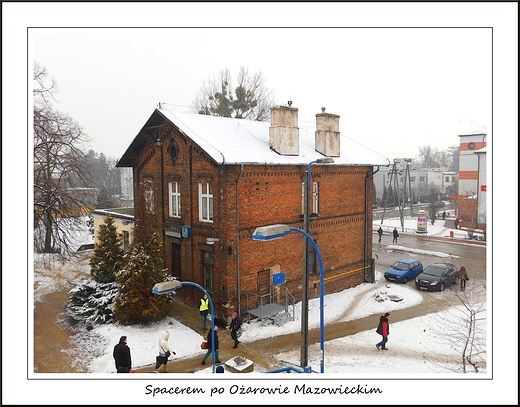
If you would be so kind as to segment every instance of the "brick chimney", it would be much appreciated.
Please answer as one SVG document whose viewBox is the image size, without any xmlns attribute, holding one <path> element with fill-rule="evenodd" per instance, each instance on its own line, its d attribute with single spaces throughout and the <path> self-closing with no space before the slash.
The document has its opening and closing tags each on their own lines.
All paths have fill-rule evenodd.
<svg viewBox="0 0 520 407">
<path fill-rule="evenodd" d="M 298 116 L 298 110 L 299 109 L 285 106 L 278 106 L 271 109 L 271 125 L 269 129 L 269 147 L 279 154 L 284 155 L 296 156 L 299 155 L 299 139 Z"/>
<path fill-rule="evenodd" d="M 332 114 L 324 112 L 316 115 L 315 149 L 315 150 L 327 157 L 340 157 L 340 148 L 339 115 Z"/>
</svg>

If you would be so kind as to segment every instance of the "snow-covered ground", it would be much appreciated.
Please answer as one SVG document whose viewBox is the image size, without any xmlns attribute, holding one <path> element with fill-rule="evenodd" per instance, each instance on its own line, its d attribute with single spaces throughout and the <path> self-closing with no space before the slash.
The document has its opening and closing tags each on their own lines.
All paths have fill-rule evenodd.
<svg viewBox="0 0 520 407">
<path fill-rule="evenodd" d="M 87 333 L 78 334 L 78 339 L 73 342 L 81 343 L 81 349 L 89 355 L 100 355 L 90 360 L 86 368 L 92 373 L 114 373 L 112 350 L 122 335 L 126 335 L 132 352 L 133 367 L 149 366 L 153 361 L 157 352 L 157 344 L 161 332 L 166 329 L 171 331 L 170 342 L 177 352 L 175 359 L 201 355 L 200 343 L 203 339 L 199 333 L 171 318 L 167 318 L 159 323 L 151 324 L 144 327 L 128 326 L 121 326 L 117 324 L 99 325 Z M 412 284 L 404 285 L 388 284 L 381 274 L 386 270 L 376 270 L 377 284 L 364 284 L 336 293 L 325 296 L 324 305 L 325 323 L 342 322 L 413 306 L 421 302 L 423 297 Z M 359 348 L 358 344 L 363 344 L 372 353 L 375 348 L 373 344 L 379 341 L 378 335 L 373 330 L 342 339 L 349 344 L 341 347 L 339 339 L 327 346 L 326 373 L 382 373 L 379 359 L 369 358 L 361 363 L 353 363 L 352 352 L 344 352 L 341 348 L 348 349 Z M 64 285 L 82 273 L 89 274 L 88 262 L 79 263 L 75 262 L 66 263 L 60 262 L 35 273 L 35 301 L 40 301 L 44 295 L 56 289 L 58 274 Z M 413 320 L 399 323 L 393 328 L 391 341 L 399 348 L 410 349 L 419 345 L 419 354 L 426 351 L 428 342 L 436 339 L 428 337 L 426 326 L 433 324 L 432 320 L 424 317 L 419 321 Z M 256 321 L 244 325 L 241 341 L 246 343 L 271 336 L 299 332 L 301 328 L 301 303 L 296 303 L 295 308 L 295 320 L 286 323 L 275 330 Z M 426 373 L 443 373 L 442 369 L 435 369 L 426 363 L 422 357 L 409 358 L 403 359 L 401 353 L 394 352 L 390 355 L 384 354 L 387 359 L 398 357 L 400 363 L 390 362 L 392 367 L 388 372 L 405 374 Z M 314 299 L 309 302 L 309 329 L 319 328 L 319 299 Z M 433 236 L 449 235 L 449 229 L 444 227 L 444 221 L 437 221 L 435 225 L 429 225 L 429 234 Z M 423 253 L 444 258 L 451 256 L 447 253 L 426 251 L 406 247 L 407 252 Z M 294 366 L 298 365 L 299 355 L 296 349 L 295 356 L 291 354 L 281 355 L 281 359 L 294 361 Z M 400 227 L 400 219 L 385 219 L 383 225 L 390 227 Z M 310 359 L 315 354 L 318 358 L 310 363 L 319 370 L 319 349 L 314 352 L 310 349 Z M 387 296 L 394 294 L 404 299 L 399 302 L 390 301 Z M 405 228 L 411 228 L 416 225 L 416 220 L 406 220 Z M 86 243 L 90 236 L 78 236 L 78 243 Z M 397 250 L 405 247 L 397 245 L 388 245 L 389 249 Z M 211 368 L 199 372 L 211 374 Z M 329 347 L 338 351 L 329 352 Z M 376 297 L 385 300 L 377 302 Z M 415 330 L 409 326 L 419 326 Z"/>
<path fill-rule="evenodd" d="M 208 390 L 200 395 L 152 396 L 145 386 L 149 384 L 159 388 L 171 388 L 173 375 L 125 375 L 126 381 L 121 381 L 121 375 L 114 374 L 112 350 L 121 335 L 127 335 L 134 367 L 149 365 L 155 359 L 160 332 L 167 328 L 171 333 L 170 344 L 177 353 L 171 360 L 203 354 L 200 348 L 201 334 L 171 318 L 144 327 L 112 325 L 98 326 L 87 333 L 79 334 L 76 340 L 80 354 L 71 354 L 71 358 L 83 358 L 87 355 L 89 373 L 73 375 L 76 380 L 66 380 L 67 386 L 54 393 L 55 397 L 81 393 L 91 403 L 111 403 L 113 392 L 113 404 L 161 403 L 172 404 L 194 404 L 201 403 L 224 404 L 255 404 L 261 400 L 265 403 L 288 404 L 328 404 L 324 397 L 332 404 L 370 404 L 375 403 L 394 404 L 419 404 L 426 402 L 436 404 L 446 400 L 448 404 L 484 403 L 481 390 L 495 376 L 493 366 L 497 364 L 491 355 L 499 355 L 491 346 L 487 350 L 488 365 L 480 374 L 455 374 L 456 365 L 439 361 L 435 355 L 456 356 L 460 350 L 444 340 L 443 329 L 451 330 L 446 321 L 455 313 L 460 313 L 460 307 L 454 306 L 440 313 L 392 323 L 387 352 L 377 351 L 374 346 L 380 339 L 373 329 L 330 341 L 325 342 L 325 375 L 269 374 L 256 370 L 252 373 L 242 375 L 230 374 L 218 375 L 218 379 L 229 379 L 222 383 L 223 395 L 209 397 L 211 386 L 216 385 L 210 367 L 193 374 L 176 374 L 175 386 L 196 386 Z M 382 277 L 383 270 L 376 270 L 377 284 L 363 284 L 325 297 L 325 323 L 354 320 L 363 317 L 415 306 L 421 302 L 423 297 L 412 284 L 405 285 L 389 284 Z M 365 386 L 381 388 L 384 396 L 370 396 L 350 398 L 322 395 L 320 400 L 309 395 L 293 394 L 290 399 L 274 399 L 272 395 L 249 395 L 247 402 L 237 393 L 228 399 L 235 389 L 232 385 L 275 388 L 286 382 L 292 391 L 295 380 L 308 382 L 311 387 Z M 60 262 L 46 268 L 35 270 L 33 301 L 40 301 L 45 294 L 64 287 L 81 273 L 89 273 L 88 260 L 82 263 Z M 245 324 L 241 342 L 246 343 L 270 336 L 275 332 L 280 334 L 300 331 L 300 304 L 296 304 L 296 320 L 287 323 L 275 331 L 257 322 Z M 312 299 L 309 305 L 309 328 L 319 327 L 319 299 Z M 318 343 L 309 347 L 309 364 L 318 372 L 320 363 L 320 351 Z M 429 236 L 447 236 L 451 230 L 444 228 L 443 221 L 437 221 L 435 225 L 428 225 Z M 84 379 L 120 379 L 106 386 L 104 381 L 90 382 L 99 390 L 84 392 Z M 299 349 L 276 356 L 298 367 Z M 29 365 L 29 378 L 71 379 L 71 375 L 33 374 Z M 488 345 L 492 346 L 491 337 L 491 304 L 489 304 L 484 325 L 488 328 Z M 441 386 L 445 389 L 434 398 L 423 396 L 431 393 L 431 386 Z M 400 219 L 385 219 L 384 226 L 400 228 Z M 503 392 L 513 391 L 507 385 L 509 377 L 499 385 Z M 398 302 L 389 301 L 388 294 L 404 298 Z M 441 257 L 451 257 L 448 253 L 426 253 Z M 450 289 L 438 296 L 455 295 Z M 510 351 L 517 355 L 516 344 Z M 510 371 L 511 376 L 517 375 L 517 369 Z M 458 398 L 461 387 L 464 398 Z M 457 379 L 473 379 L 459 383 Z M 517 341 L 516 334 L 511 333 L 512 339 Z M 388 245 L 397 250 L 400 245 Z M 40 381 L 30 381 L 39 387 Z M 29 354 L 33 351 L 29 340 Z M 134 385 L 134 380 L 145 380 Z M 107 393 L 100 392 L 105 385 Z M 489 398 L 491 404 L 497 398 Z"/>
</svg>

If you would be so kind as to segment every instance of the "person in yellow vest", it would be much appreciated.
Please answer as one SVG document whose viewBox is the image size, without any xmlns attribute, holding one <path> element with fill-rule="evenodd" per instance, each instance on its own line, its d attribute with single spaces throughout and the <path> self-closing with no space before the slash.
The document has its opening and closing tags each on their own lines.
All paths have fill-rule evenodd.
<svg viewBox="0 0 520 407">
<path fill-rule="evenodd" d="M 204 297 L 200 299 L 199 310 L 202 320 L 202 329 L 204 334 L 207 331 L 206 326 L 207 316 L 209 312 L 209 300 L 206 294 Z"/>
</svg>

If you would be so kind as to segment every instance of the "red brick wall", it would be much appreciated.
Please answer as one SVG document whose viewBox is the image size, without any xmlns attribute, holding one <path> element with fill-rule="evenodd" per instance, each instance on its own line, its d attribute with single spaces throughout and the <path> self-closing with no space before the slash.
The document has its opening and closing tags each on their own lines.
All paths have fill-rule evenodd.
<svg viewBox="0 0 520 407">
<path fill-rule="evenodd" d="M 162 234 L 163 225 L 168 229 L 187 225 L 191 227 L 191 237 L 187 239 L 164 236 L 165 248 L 165 268 L 171 265 L 171 242 L 181 244 L 182 274 L 181 279 L 203 285 L 201 250 L 214 252 L 214 288 L 212 297 L 218 312 L 228 314 L 229 310 L 220 307 L 221 301 L 230 301 L 237 309 L 237 255 L 240 255 L 240 275 L 241 307 L 244 311 L 246 292 L 257 292 L 257 273 L 270 268 L 271 274 L 284 272 L 286 281 L 281 287 L 287 287 L 298 302 L 301 296 L 302 274 L 305 237 L 297 232 L 272 242 L 253 241 L 251 237 L 256 227 L 280 223 L 303 229 L 301 186 L 306 180 L 307 165 L 245 165 L 238 186 L 238 227 L 240 247 L 237 242 L 236 188 L 241 169 L 240 165 L 217 166 L 205 153 L 178 134 L 173 132 L 162 135 L 163 145 L 158 147 L 150 140 L 140 154 L 134 179 L 137 227 L 148 225 Z M 365 221 L 372 222 L 372 205 L 368 205 L 369 217 L 365 215 L 365 180 L 370 167 L 356 167 L 325 165 L 314 165 L 311 182 L 319 182 L 319 217 L 312 217 L 310 233 L 317 243 L 323 258 L 326 293 L 336 292 L 363 282 Z M 199 222 L 198 205 L 198 182 L 211 182 L 214 203 L 214 223 Z M 169 218 L 168 213 L 168 184 L 172 181 L 180 181 L 182 218 Z M 145 178 L 153 180 L 154 196 L 154 212 L 148 213 L 142 209 L 144 199 L 142 182 Z M 197 289 L 179 290 L 179 295 L 195 306 L 201 294 Z M 311 276 L 310 291 L 311 298 L 319 295 L 319 274 Z M 168 146 L 173 137 L 180 150 L 174 163 L 168 155 Z M 221 241 L 210 246 L 205 243 L 207 237 L 219 237 Z M 371 180 L 368 185 L 368 203 L 372 202 L 373 185 Z M 368 257 L 371 258 L 371 239 L 369 239 Z M 164 181 L 161 191 L 161 176 Z M 163 160 L 161 165 L 161 149 Z"/>
</svg>

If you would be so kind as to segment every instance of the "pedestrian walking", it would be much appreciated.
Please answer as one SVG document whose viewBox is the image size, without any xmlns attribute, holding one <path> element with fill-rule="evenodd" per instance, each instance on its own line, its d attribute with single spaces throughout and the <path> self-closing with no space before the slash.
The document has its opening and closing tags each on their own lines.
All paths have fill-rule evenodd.
<svg viewBox="0 0 520 407">
<path fill-rule="evenodd" d="M 455 224 L 455 228 L 457 229 L 461 229 L 460 224 L 461 220 L 462 222 L 462 218 L 461 216 L 457 216 L 457 217 L 454 222 Z"/>
<path fill-rule="evenodd" d="M 379 236 L 378 244 L 379 243 L 381 243 L 381 239 L 383 234 L 383 231 L 381 227 L 380 226 L 377 232 Z"/>
<path fill-rule="evenodd" d="M 234 344 L 233 348 L 236 349 L 237 348 L 239 343 L 240 343 L 238 339 L 238 332 L 241 326 L 241 322 L 239 317 L 238 316 L 237 312 L 233 312 L 232 317 L 231 326 L 230 324 L 231 334 L 231 338 L 233 339 L 234 343 Z"/>
<path fill-rule="evenodd" d="M 462 266 L 459 271 L 460 286 L 461 290 L 461 291 L 465 291 L 466 285 L 466 283 L 469 279 L 469 277 L 466 270 L 464 266 Z"/>
<path fill-rule="evenodd" d="M 442 219 L 445 220 L 446 218 L 446 211 L 443 211 L 442 215 Z"/>
<path fill-rule="evenodd" d="M 398 238 L 399 236 L 398 232 L 396 228 L 394 228 L 393 231 L 393 243 L 397 243 Z"/>
<path fill-rule="evenodd" d="M 161 373 L 167 373 L 167 368 L 168 356 L 176 354 L 170 346 L 169 344 L 170 332 L 167 330 L 161 333 L 161 337 L 159 341 L 159 355 L 162 359 L 161 358 L 162 363 L 158 367 L 158 371 Z"/>
<path fill-rule="evenodd" d="M 383 350 L 388 350 L 387 346 L 386 348 L 386 343 L 388 342 L 389 330 L 389 322 L 388 318 L 390 317 L 390 313 L 386 312 L 383 316 L 380 317 L 380 321 L 376 331 L 378 334 L 382 335 L 382 340 L 378 343 L 375 345 L 378 350 L 382 349 Z"/>
<path fill-rule="evenodd" d="M 202 328 L 204 334 L 207 330 L 206 328 L 207 316 L 209 312 L 209 300 L 206 294 L 204 297 L 200 299 L 199 310 L 201 316 L 202 322 Z"/>
<path fill-rule="evenodd" d="M 207 352 L 203 358 L 202 362 L 202 366 L 206 364 L 206 360 L 212 353 L 212 349 L 214 348 L 215 359 L 215 363 L 222 363 L 219 359 L 218 352 L 219 347 L 218 328 L 216 325 L 214 328 L 214 342 L 213 341 L 213 334 L 212 336 L 213 330 L 211 329 L 210 329 L 207 335 L 208 348 Z"/>
<path fill-rule="evenodd" d="M 132 365 L 131 360 L 131 353 L 130 349 L 127 344 L 127 336 L 121 336 L 118 344 L 114 346 L 113 353 L 113 357 L 115 361 L 115 365 L 117 373 L 129 373 L 131 369 Z"/>
</svg>

